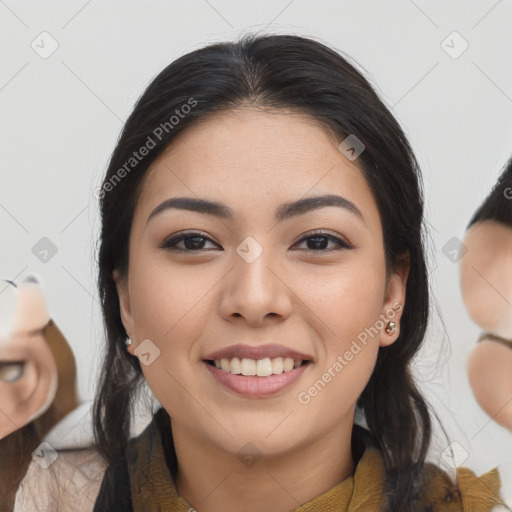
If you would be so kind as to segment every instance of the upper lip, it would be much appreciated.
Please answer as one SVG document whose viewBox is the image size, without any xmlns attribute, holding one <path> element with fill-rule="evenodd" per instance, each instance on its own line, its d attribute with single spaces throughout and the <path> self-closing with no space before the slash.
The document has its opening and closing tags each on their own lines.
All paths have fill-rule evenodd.
<svg viewBox="0 0 512 512">
<path fill-rule="evenodd" d="M 218 350 L 207 355 L 204 359 L 207 360 L 219 360 L 225 358 L 230 359 L 235 357 L 259 360 L 260 359 L 281 357 L 285 358 L 289 357 L 295 360 L 308 360 L 313 361 L 312 356 L 302 353 L 282 345 L 274 344 L 267 344 L 255 346 L 239 344 L 235 344 Z"/>
</svg>

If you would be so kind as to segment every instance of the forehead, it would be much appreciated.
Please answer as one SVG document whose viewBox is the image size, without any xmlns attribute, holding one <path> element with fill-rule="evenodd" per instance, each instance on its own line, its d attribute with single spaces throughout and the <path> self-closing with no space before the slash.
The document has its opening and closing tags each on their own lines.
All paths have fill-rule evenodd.
<svg viewBox="0 0 512 512">
<path fill-rule="evenodd" d="M 268 206 L 274 209 L 276 204 L 313 195 L 338 194 L 352 201 L 370 221 L 379 222 L 377 207 L 366 179 L 357 165 L 345 157 L 338 149 L 339 142 L 322 125 L 307 115 L 280 111 L 268 112 L 247 109 L 214 115 L 187 128 L 149 168 L 137 207 L 138 214 L 145 221 L 154 207 L 172 196 L 189 196 L 219 200 L 230 205 L 242 216 L 248 211 L 262 211 Z"/>
</svg>

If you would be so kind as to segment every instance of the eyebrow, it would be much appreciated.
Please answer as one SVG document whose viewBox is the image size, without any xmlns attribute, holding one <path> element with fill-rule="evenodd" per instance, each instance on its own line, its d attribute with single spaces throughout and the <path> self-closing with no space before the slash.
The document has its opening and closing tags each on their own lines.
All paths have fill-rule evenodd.
<svg viewBox="0 0 512 512">
<path fill-rule="evenodd" d="M 275 213 L 275 221 L 280 222 L 311 211 L 326 207 L 337 207 L 342 208 L 350 212 L 367 224 L 361 212 L 352 201 L 338 195 L 326 195 L 320 196 L 304 198 L 294 202 L 285 203 L 278 207 Z M 234 211 L 224 203 L 202 199 L 189 197 L 177 197 L 167 199 L 155 208 L 147 218 L 146 226 L 152 218 L 165 211 L 171 209 L 175 209 L 192 211 L 208 215 L 227 220 L 232 220 L 234 216 Z"/>
</svg>

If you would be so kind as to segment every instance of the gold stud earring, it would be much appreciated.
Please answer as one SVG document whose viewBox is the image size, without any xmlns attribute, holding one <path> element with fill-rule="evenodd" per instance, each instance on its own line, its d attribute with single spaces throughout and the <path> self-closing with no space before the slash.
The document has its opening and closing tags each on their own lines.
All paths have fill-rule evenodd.
<svg viewBox="0 0 512 512">
<path fill-rule="evenodd" d="M 396 326 L 395 322 L 391 321 L 387 324 L 385 331 L 386 330 L 387 335 L 388 334 L 392 334 L 395 332 Z"/>
</svg>

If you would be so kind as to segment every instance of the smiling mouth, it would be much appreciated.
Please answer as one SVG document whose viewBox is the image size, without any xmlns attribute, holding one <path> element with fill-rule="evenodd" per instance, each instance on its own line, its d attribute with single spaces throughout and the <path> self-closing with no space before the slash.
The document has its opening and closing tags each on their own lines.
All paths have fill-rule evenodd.
<svg viewBox="0 0 512 512">
<path fill-rule="evenodd" d="M 273 375 L 277 375 L 289 372 L 300 367 L 311 363 L 311 360 L 295 360 L 291 358 L 275 357 L 277 358 L 266 358 L 257 360 L 244 358 L 242 359 L 235 357 L 229 359 L 225 358 L 218 360 L 205 360 L 206 363 L 228 373 L 243 376 L 250 376 L 267 377 Z"/>
</svg>

